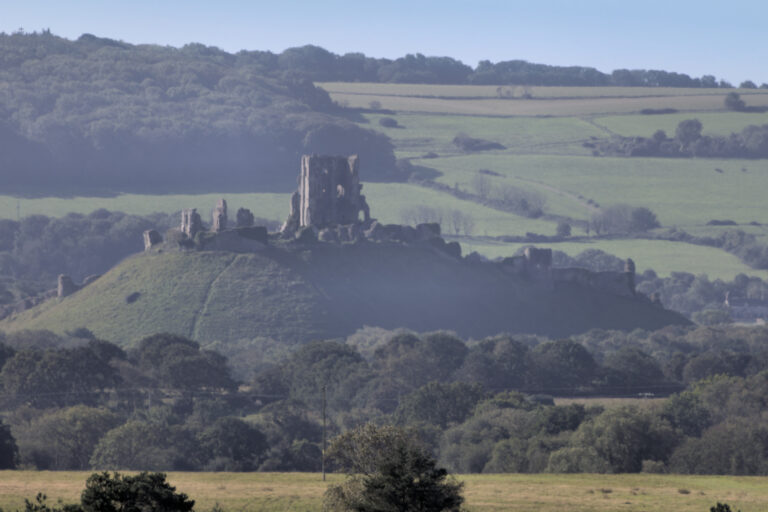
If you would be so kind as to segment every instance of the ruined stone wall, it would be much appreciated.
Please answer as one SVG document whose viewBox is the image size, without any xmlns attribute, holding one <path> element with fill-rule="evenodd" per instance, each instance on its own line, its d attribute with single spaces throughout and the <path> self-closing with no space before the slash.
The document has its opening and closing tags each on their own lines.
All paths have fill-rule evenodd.
<svg viewBox="0 0 768 512">
<path fill-rule="evenodd" d="M 203 229 L 201 218 L 194 207 L 190 209 L 183 209 L 181 213 L 181 223 L 180 230 L 191 239 L 194 239 L 195 235 Z"/>
<path fill-rule="evenodd" d="M 226 200 L 222 198 L 218 202 L 212 213 L 212 226 L 211 230 L 214 232 L 224 232 L 227 228 L 227 223 L 228 219 L 227 214 L 227 204 Z"/>
<path fill-rule="evenodd" d="M 595 272 L 581 268 L 553 268 L 551 271 L 552 280 L 555 285 L 563 283 L 572 283 L 580 286 L 597 290 L 613 295 L 628 297 L 635 297 L 634 278 L 634 273 L 609 271 L 599 272 Z"/>
<path fill-rule="evenodd" d="M 155 229 L 143 231 L 144 250 L 147 251 L 151 250 L 151 248 L 163 242 L 162 237 Z"/>
<path fill-rule="evenodd" d="M 626 260 L 624 272 L 607 271 L 601 272 L 595 272 L 582 268 L 552 268 L 552 249 L 541 249 L 533 247 L 527 247 L 522 256 L 517 256 L 505 258 L 500 262 L 501 269 L 507 273 L 537 280 L 542 283 L 548 283 L 552 286 L 569 283 L 614 295 L 629 297 L 635 297 L 635 263 L 630 259 Z"/>
</svg>

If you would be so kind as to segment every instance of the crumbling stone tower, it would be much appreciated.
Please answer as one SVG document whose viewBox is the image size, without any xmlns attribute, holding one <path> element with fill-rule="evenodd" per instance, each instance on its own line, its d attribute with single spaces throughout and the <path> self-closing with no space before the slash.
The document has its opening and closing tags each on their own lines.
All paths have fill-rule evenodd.
<svg viewBox="0 0 768 512">
<path fill-rule="evenodd" d="M 221 232 L 226 230 L 228 218 L 227 215 L 227 204 L 226 200 L 222 198 L 218 201 L 216 206 L 212 213 L 212 231 L 217 232 Z"/>
<path fill-rule="evenodd" d="M 190 239 L 194 239 L 196 234 L 203 229 L 201 219 L 195 208 L 190 209 L 183 209 L 181 213 L 181 223 L 180 230 L 187 235 Z"/>
<path fill-rule="evenodd" d="M 331 226 L 355 224 L 359 222 L 359 212 L 363 212 L 365 222 L 370 221 L 370 211 L 364 195 L 361 194 L 362 186 L 359 181 L 358 166 L 358 155 L 353 155 L 348 157 L 336 156 L 304 155 L 302 159 L 298 190 L 291 197 L 291 214 L 282 229 L 295 231 L 303 227 L 314 227 L 320 229 Z"/>
</svg>

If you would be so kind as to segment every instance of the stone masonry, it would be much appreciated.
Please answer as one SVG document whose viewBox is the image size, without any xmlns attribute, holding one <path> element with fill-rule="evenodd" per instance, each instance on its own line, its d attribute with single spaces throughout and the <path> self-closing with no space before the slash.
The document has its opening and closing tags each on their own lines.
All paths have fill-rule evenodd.
<svg viewBox="0 0 768 512">
<path fill-rule="evenodd" d="M 358 166 L 359 160 L 356 154 L 348 157 L 336 156 L 304 155 L 302 159 L 298 190 L 292 195 L 290 216 L 283 227 L 283 231 L 295 232 L 304 227 L 320 229 L 338 225 L 348 225 L 360 222 L 359 214 L 363 212 L 363 222 L 370 222 L 370 211 L 364 195 L 361 194 L 362 186 L 359 181 Z"/>
<path fill-rule="evenodd" d="M 226 200 L 222 198 L 218 202 L 212 213 L 212 231 L 217 233 L 226 230 L 228 218 L 227 217 L 227 204 Z"/>
<path fill-rule="evenodd" d="M 160 244 L 163 240 L 161 236 L 158 231 L 153 229 L 144 231 L 143 235 L 144 245 L 144 250 L 148 251 L 154 246 Z"/>
<path fill-rule="evenodd" d="M 201 218 L 194 207 L 190 209 L 183 209 L 180 216 L 182 216 L 180 230 L 191 239 L 194 239 L 195 235 L 203 229 Z"/>
</svg>

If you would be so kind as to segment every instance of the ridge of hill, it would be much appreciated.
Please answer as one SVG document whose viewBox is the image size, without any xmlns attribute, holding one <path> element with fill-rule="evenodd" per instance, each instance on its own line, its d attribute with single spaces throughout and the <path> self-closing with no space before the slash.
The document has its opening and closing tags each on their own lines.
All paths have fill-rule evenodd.
<svg viewBox="0 0 768 512">
<path fill-rule="evenodd" d="M 573 282 L 550 287 L 531 279 L 505 272 L 499 264 L 455 258 L 426 245 L 360 242 L 340 245 L 321 243 L 283 247 L 269 246 L 252 254 L 217 251 L 144 253 L 128 258 L 88 286 L 67 297 L 50 301 L 1 321 L 1 330 L 48 329 L 59 333 L 86 326 L 99 337 L 125 345 L 153 333 L 166 331 L 184 335 L 205 342 L 230 342 L 266 337 L 289 343 L 345 336 L 364 326 L 378 326 L 390 329 L 403 327 L 419 331 L 450 329 L 465 337 L 481 337 L 504 332 L 566 336 L 595 328 L 618 329 L 656 329 L 667 325 L 689 323 L 684 317 L 643 300 L 611 294 Z"/>
</svg>

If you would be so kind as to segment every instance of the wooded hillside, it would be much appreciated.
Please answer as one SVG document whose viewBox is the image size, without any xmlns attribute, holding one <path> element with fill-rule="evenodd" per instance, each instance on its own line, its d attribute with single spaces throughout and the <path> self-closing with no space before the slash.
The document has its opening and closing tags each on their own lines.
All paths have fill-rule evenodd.
<svg viewBox="0 0 768 512">
<path fill-rule="evenodd" d="M 178 48 L 131 44 L 85 35 L 72 42 L 47 33 L 0 35 L 0 178 L 0 186 L 7 191 L 61 192 L 76 191 L 138 191 L 147 192 L 217 190 L 290 190 L 300 157 L 304 153 L 360 153 L 369 180 L 396 180 L 393 148 L 387 137 L 359 127 L 342 117 L 343 111 L 335 107 L 327 93 L 300 76 L 275 66 L 277 56 L 267 52 L 243 52 L 232 54 L 196 43 Z"/>
</svg>

